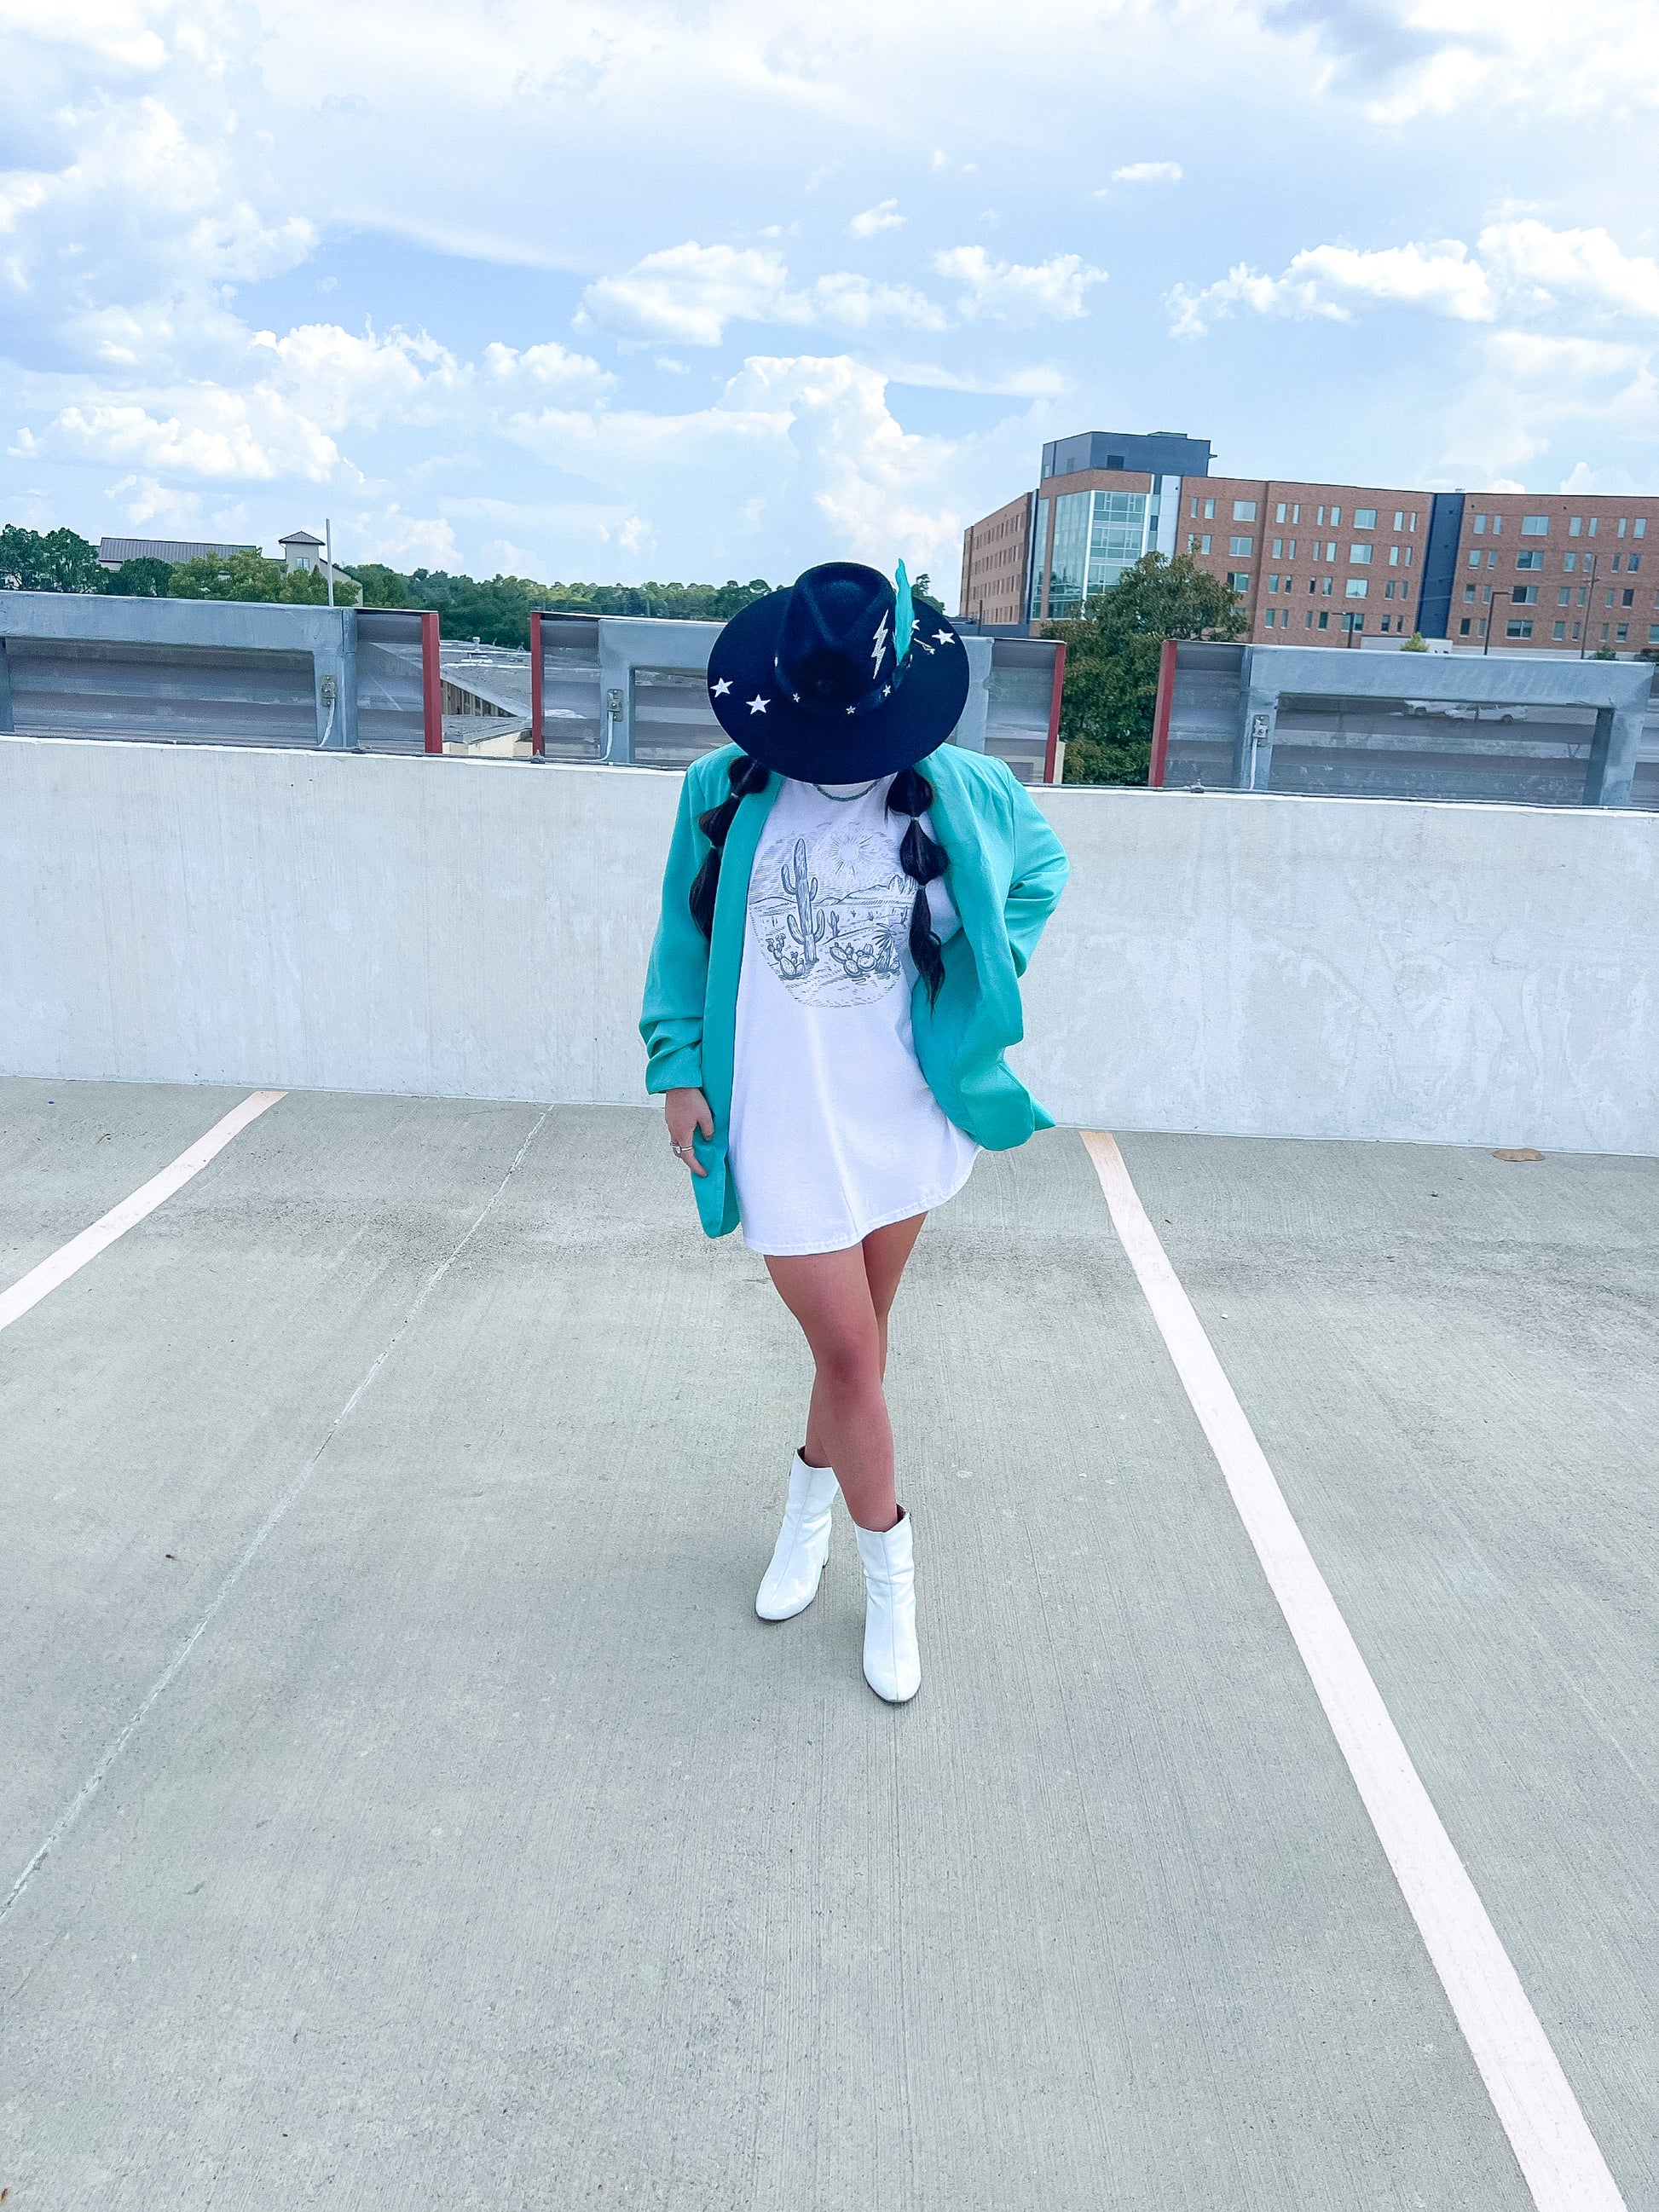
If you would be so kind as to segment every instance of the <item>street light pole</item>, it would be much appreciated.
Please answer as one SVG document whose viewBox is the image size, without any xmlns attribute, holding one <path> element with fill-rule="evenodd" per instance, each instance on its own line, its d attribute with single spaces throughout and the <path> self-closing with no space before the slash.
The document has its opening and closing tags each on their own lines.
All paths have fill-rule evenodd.
<svg viewBox="0 0 1659 2212">
<path fill-rule="evenodd" d="M 1591 619 L 1594 612 L 1594 597 L 1599 558 L 1599 551 L 1590 556 L 1590 580 L 1587 590 L 1587 602 L 1581 640 L 1580 659 L 1586 657 Z"/>
</svg>

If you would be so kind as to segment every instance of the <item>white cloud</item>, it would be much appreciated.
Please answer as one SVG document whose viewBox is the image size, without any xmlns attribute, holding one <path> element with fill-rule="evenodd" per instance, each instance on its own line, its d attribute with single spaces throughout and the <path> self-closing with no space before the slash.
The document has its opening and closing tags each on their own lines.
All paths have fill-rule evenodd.
<svg viewBox="0 0 1659 2212">
<path fill-rule="evenodd" d="M 1413 307 L 1465 321 L 1490 320 L 1498 308 L 1487 274 L 1461 241 L 1450 240 L 1368 251 L 1328 244 L 1299 252 L 1279 277 L 1267 276 L 1239 264 L 1225 277 L 1195 292 L 1178 284 L 1168 296 L 1174 335 L 1201 336 L 1211 322 L 1243 307 L 1258 313 L 1349 320 L 1356 302 L 1369 301 Z"/>
<path fill-rule="evenodd" d="M 613 386 L 617 380 L 590 356 L 569 351 L 557 343 L 550 341 L 520 350 L 495 341 L 484 348 L 483 362 L 494 378 L 503 382 L 526 380 L 548 390 L 569 392 L 605 391 Z"/>
<path fill-rule="evenodd" d="M 719 246 L 704 247 L 694 240 L 646 256 L 623 275 L 599 278 L 582 295 L 586 318 L 623 335 L 667 338 L 679 343 L 708 346 L 719 344 L 729 319 L 766 319 L 786 289 L 787 271 L 781 256 L 775 252 Z"/>
<path fill-rule="evenodd" d="M 648 255 L 620 276 L 600 278 L 586 289 L 580 324 L 599 324 L 628 338 L 666 338 L 680 343 L 714 346 L 721 343 L 727 323 L 736 320 L 861 330 L 888 323 L 928 330 L 945 327 L 947 318 L 924 296 L 902 285 L 876 283 L 857 273 L 839 272 L 821 276 L 804 289 L 790 290 L 787 264 L 775 251 L 688 243 Z"/>
<path fill-rule="evenodd" d="M 956 303 L 963 318 L 1029 322 L 1039 319 L 1075 320 L 1087 313 L 1085 295 L 1089 287 L 1107 282 L 1107 271 L 1085 264 L 1077 254 L 1058 254 L 1035 266 L 994 261 L 981 246 L 965 246 L 938 252 L 933 257 L 935 270 L 966 287 Z"/>
<path fill-rule="evenodd" d="M 848 226 L 849 232 L 856 237 L 867 238 L 902 226 L 907 219 L 897 211 L 897 199 L 890 198 L 854 216 Z"/>
<path fill-rule="evenodd" d="M 1604 228 L 1555 231 L 1536 218 L 1489 226 L 1480 233 L 1477 246 L 1497 283 L 1514 294 L 1531 293 L 1534 305 L 1549 307 L 1564 300 L 1577 301 L 1613 314 L 1659 319 L 1659 264 L 1652 257 L 1626 255 Z"/>
<path fill-rule="evenodd" d="M 176 397 L 176 411 L 160 416 L 138 404 L 112 402 L 71 405 L 60 410 L 42 436 L 21 429 L 13 451 L 27 459 L 61 452 L 131 465 L 140 470 L 173 471 L 220 479 L 263 481 L 287 476 L 322 482 L 331 473 L 340 456 L 332 439 L 267 387 L 243 394 L 204 386 Z"/>
<path fill-rule="evenodd" d="M 380 338 L 370 330 L 359 336 L 331 323 L 296 326 L 279 339 L 271 331 L 257 331 L 251 341 L 258 373 L 304 409 L 307 415 L 337 433 L 350 426 L 373 429 L 386 419 L 430 422 L 441 403 L 465 375 L 451 354 L 424 333 L 412 335 L 397 329 Z"/>
<path fill-rule="evenodd" d="M 1180 163 L 1170 161 L 1134 162 L 1112 171 L 1112 182 L 1134 184 L 1157 182 L 1174 182 L 1181 180 L 1183 173 Z"/>
</svg>

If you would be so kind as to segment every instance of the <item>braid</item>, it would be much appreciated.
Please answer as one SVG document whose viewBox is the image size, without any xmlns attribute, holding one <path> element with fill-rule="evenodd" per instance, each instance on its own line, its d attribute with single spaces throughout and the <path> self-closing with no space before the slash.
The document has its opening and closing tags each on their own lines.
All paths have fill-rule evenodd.
<svg viewBox="0 0 1659 2212">
<path fill-rule="evenodd" d="M 698 824 L 711 847 L 690 890 L 689 903 L 693 920 L 706 939 L 711 938 L 723 848 L 743 797 L 764 789 L 769 772 L 751 757 L 740 753 L 728 765 L 729 796 L 719 805 L 702 813 Z"/>
<path fill-rule="evenodd" d="M 923 830 L 918 817 L 932 805 L 934 794 L 929 781 L 915 767 L 908 767 L 894 775 L 886 800 L 887 809 L 911 817 L 900 848 L 900 860 L 905 872 L 918 886 L 912 911 L 908 935 L 909 951 L 928 992 L 930 1005 L 935 1002 L 945 975 L 940 941 L 933 929 L 927 885 L 944 874 L 947 864 L 945 850 Z"/>
</svg>

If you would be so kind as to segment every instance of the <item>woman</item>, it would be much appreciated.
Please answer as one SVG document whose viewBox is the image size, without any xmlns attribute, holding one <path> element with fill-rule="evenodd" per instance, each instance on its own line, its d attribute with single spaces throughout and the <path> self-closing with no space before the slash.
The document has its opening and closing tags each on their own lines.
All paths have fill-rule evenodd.
<svg viewBox="0 0 1659 2212">
<path fill-rule="evenodd" d="M 805 1336 L 817 1365 L 804 1443 L 794 1457 L 780 1535 L 756 1602 L 763 1620 L 793 1618 L 812 1601 L 827 1555 L 836 1486 L 852 1516 L 867 1583 L 864 1674 L 878 1696 L 902 1703 L 920 1687 L 911 1519 L 896 1500 L 891 1430 L 883 1390 L 889 1313 L 927 1212 L 961 1189 L 981 1146 L 1006 1150 L 1052 1123 L 1002 1058 L 1024 1031 L 1018 981 L 1066 878 L 1065 854 L 1037 808 L 1000 760 L 945 746 L 968 697 L 967 653 L 950 623 L 924 606 L 918 625 L 902 562 L 896 588 L 872 568 L 832 562 L 748 607 L 723 629 L 709 658 L 709 700 L 733 740 L 686 773 L 641 1018 L 652 1092 L 664 1094 L 671 1147 L 690 1173 L 703 1228 L 713 1237 L 741 1225 Z"/>
</svg>

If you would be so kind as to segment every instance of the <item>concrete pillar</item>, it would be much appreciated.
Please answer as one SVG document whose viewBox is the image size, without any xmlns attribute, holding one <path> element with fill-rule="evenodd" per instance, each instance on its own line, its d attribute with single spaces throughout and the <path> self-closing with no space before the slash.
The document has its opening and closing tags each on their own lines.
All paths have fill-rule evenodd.
<svg viewBox="0 0 1659 2212">
<path fill-rule="evenodd" d="M 966 637 L 962 640 L 968 656 L 970 684 L 962 715 L 951 738 L 959 749 L 981 753 L 985 752 L 989 699 L 989 684 L 995 642 L 988 637 Z"/>
<path fill-rule="evenodd" d="M 356 662 L 356 610 L 337 610 L 325 618 L 313 653 L 319 746 L 335 750 L 358 750 Z"/>
<path fill-rule="evenodd" d="M 1233 787 L 1241 790 L 1264 790 L 1270 787 L 1272 756 L 1279 694 L 1257 661 L 1255 653 L 1247 647 L 1241 675 L 1239 715 L 1236 728 L 1233 763 Z"/>
<path fill-rule="evenodd" d="M 5 640 L 0 637 L 0 734 L 12 734 L 15 729 L 9 665 Z"/>
<path fill-rule="evenodd" d="M 1645 704 L 1639 702 L 1619 708 L 1605 707 L 1597 709 L 1595 733 L 1586 773 L 1583 805 L 1600 806 L 1628 806 L 1644 723 Z"/>
</svg>

